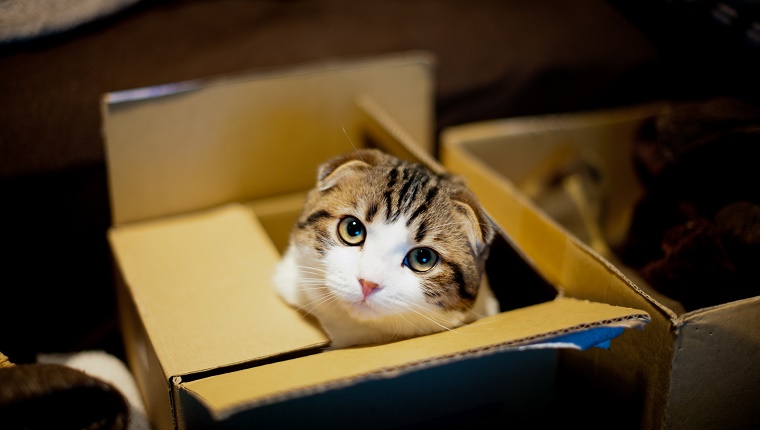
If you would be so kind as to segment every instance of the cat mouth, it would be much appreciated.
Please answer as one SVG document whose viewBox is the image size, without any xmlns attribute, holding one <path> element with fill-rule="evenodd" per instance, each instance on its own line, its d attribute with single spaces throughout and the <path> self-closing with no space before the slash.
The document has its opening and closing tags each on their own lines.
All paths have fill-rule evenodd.
<svg viewBox="0 0 760 430">
<path fill-rule="evenodd" d="M 356 319 L 361 321 L 374 320 L 386 316 L 384 312 L 377 308 L 373 302 L 364 298 L 363 300 L 349 303 L 346 304 L 346 309 L 351 316 Z"/>
</svg>

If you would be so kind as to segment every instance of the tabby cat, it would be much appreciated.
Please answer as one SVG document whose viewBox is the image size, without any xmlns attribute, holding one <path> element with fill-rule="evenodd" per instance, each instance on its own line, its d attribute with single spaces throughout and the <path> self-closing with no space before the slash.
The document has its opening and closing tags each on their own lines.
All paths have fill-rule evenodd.
<svg viewBox="0 0 760 430">
<path fill-rule="evenodd" d="M 289 245 L 276 271 L 274 280 L 277 292 L 287 303 L 315 316 L 331 339 L 333 348 L 388 341 L 448 330 L 498 311 L 498 303 L 483 278 L 483 271 L 494 229 L 473 195 L 458 177 L 436 174 L 420 165 L 404 161 L 375 149 L 363 149 L 330 159 L 319 167 L 316 187 L 307 194 L 303 210 L 291 233 Z"/>
</svg>

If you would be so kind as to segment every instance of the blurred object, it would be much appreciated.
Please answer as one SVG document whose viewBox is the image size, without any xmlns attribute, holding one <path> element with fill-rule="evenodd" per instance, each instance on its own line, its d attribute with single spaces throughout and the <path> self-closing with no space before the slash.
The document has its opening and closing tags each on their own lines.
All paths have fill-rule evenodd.
<svg viewBox="0 0 760 430">
<path fill-rule="evenodd" d="M 14 366 L 14 365 L 8 358 L 8 357 L 1 353 L 0 354 L 0 369 Z"/>
<path fill-rule="evenodd" d="M 140 0 L 58 0 L 54 1 L 42 0 L 2 0 L 0 4 L 0 43 L 27 39 L 54 34 L 68 30 L 109 15 L 133 4 Z"/>
<path fill-rule="evenodd" d="M 617 251 L 624 263 L 637 269 L 654 288 L 681 302 L 688 311 L 760 294 L 760 278 L 754 266 L 757 261 L 760 230 L 760 206 L 760 172 L 755 155 L 760 144 L 760 109 L 734 98 L 715 98 L 705 101 L 674 103 L 672 107 L 644 124 L 640 138 L 634 142 L 633 161 L 640 179 L 646 190 L 644 196 L 637 204 L 626 241 Z"/>
<path fill-rule="evenodd" d="M 562 226 L 601 255 L 608 256 L 610 251 L 601 229 L 606 190 L 602 171 L 587 153 L 582 155 L 581 151 L 568 146 L 561 146 L 536 167 L 520 185 L 520 190 Z"/>
<path fill-rule="evenodd" d="M 678 100 L 694 100 L 722 96 L 740 97 L 753 103 L 760 103 L 760 86 L 755 84 L 756 78 L 760 73 L 760 2 L 752 0 L 609 0 L 610 4 L 616 7 L 651 41 L 658 51 L 664 73 L 661 77 L 668 88 L 667 98 Z"/>
<path fill-rule="evenodd" d="M 138 388 L 136 381 L 124 362 L 117 357 L 103 351 L 97 350 L 93 351 L 84 351 L 76 353 L 54 354 L 43 354 L 38 357 L 38 363 L 57 364 L 84 372 L 88 375 L 102 380 L 116 388 L 126 400 L 128 406 L 129 420 L 127 430 L 147 430 L 151 428 L 143 401 Z"/>
<path fill-rule="evenodd" d="M 59 364 L 48 364 L 37 363 L 13 365 L 0 368 L 0 423 L 3 429 L 9 430 L 20 429 L 37 430 L 50 429 L 129 430 L 129 411 L 127 403 L 121 393 L 112 385 L 76 369 Z"/>
</svg>

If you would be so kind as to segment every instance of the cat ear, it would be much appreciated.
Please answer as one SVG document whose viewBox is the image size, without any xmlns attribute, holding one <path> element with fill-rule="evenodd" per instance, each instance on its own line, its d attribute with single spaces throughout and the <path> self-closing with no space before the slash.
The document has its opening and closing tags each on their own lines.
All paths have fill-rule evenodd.
<svg viewBox="0 0 760 430">
<path fill-rule="evenodd" d="M 363 149 L 338 156 L 326 162 L 320 166 L 317 177 L 317 188 L 321 191 L 331 188 L 342 179 L 358 174 L 372 166 L 377 165 L 382 159 L 384 154 L 376 150 Z"/>
<path fill-rule="evenodd" d="M 470 228 L 469 230 L 470 242 L 477 254 L 481 254 L 490 244 L 494 237 L 495 231 L 492 222 L 483 210 L 472 192 L 465 188 L 459 188 L 452 197 L 457 209 L 459 216 L 463 217 Z"/>
</svg>

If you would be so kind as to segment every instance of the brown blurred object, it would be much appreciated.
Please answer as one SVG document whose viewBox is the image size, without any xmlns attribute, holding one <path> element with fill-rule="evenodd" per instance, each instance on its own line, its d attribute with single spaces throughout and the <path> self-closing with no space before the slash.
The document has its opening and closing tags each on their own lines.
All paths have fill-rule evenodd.
<svg viewBox="0 0 760 430">
<path fill-rule="evenodd" d="M 756 155 L 760 145 L 760 109 L 736 98 L 721 97 L 702 101 L 674 103 L 671 108 L 643 125 L 641 135 L 634 145 L 633 160 L 637 173 L 646 190 L 642 199 L 638 202 L 626 242 L 618 251 L 625 263 L 639 270 L 640 274 L 655 288 L 681 302 L 688 311 L 760 294 L 760 275 L 756 270 L 760 232 L 760 171 Z"/>
<path fill-rule="evenodd" d="M 119 430 L 128 428 L 129 418 L 129 410 L 127 402 L 119 391 L 111 385 L 76 369 L 57 364 L 24 364 L 14 365 L 3 355 L 8 366 L 0 366 L 0 424 L 5 430 L 24 429 L 30 430 L 57 429 L 107 430 Z"/>
</svg>

